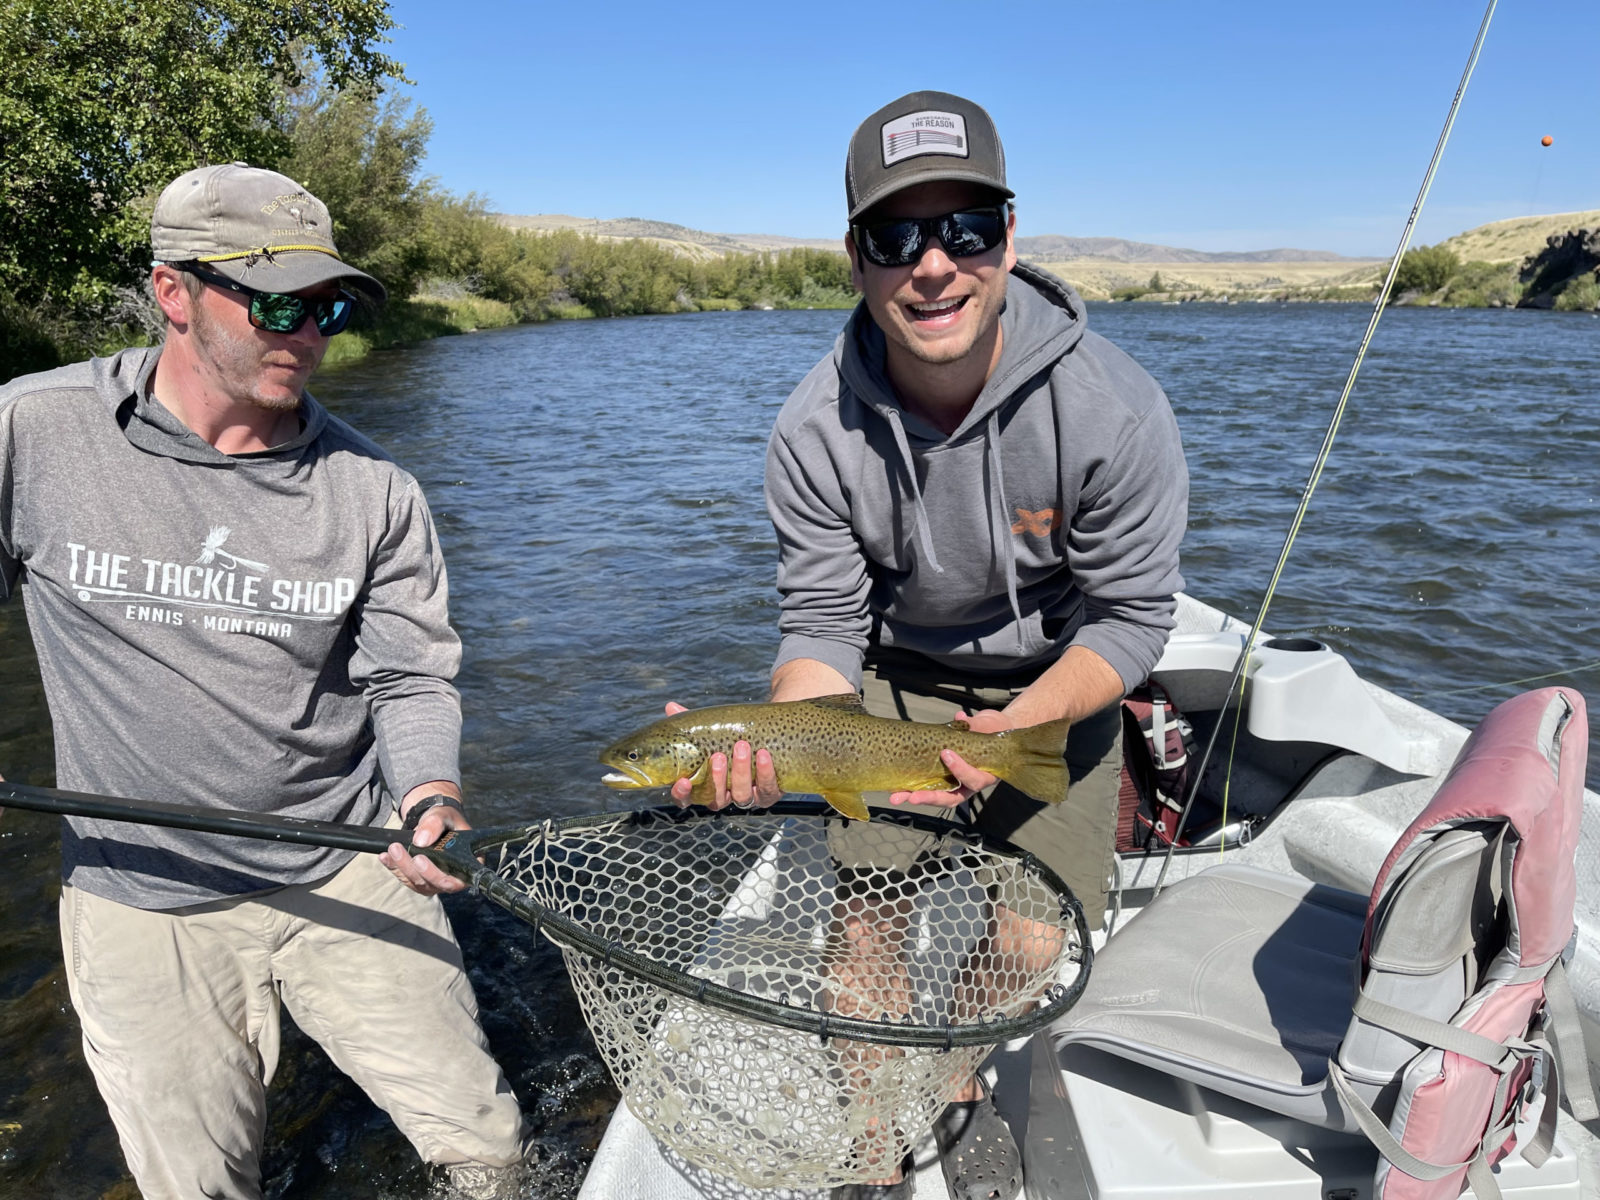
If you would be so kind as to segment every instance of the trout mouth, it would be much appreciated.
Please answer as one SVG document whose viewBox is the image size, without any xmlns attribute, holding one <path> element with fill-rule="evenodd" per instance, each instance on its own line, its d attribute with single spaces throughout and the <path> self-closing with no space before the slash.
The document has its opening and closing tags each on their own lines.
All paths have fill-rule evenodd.
<svg viewBox="0 0 1600 1200">
<path fill-rule="evenodd" d="M 602 776 L 601 783 L 614 789 L 639 789 L 654 786 L 651 780 L 641 771 L 626 764 L 603 763 L 614 768 Z"/>
</svg>

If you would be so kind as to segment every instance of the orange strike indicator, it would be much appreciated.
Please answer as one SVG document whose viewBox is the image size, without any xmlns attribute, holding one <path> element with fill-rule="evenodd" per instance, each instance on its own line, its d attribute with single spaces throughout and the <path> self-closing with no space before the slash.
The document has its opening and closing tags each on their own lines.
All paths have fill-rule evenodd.
<svg viewBox="0 0 1600 1200">
<path fill-rule="evenodd" d="M 1551 146 L 1553 143 L 1553 138 L 1548 135 L 1541 138 L 1541 145 L 1547 147 Z"/>
</svg>

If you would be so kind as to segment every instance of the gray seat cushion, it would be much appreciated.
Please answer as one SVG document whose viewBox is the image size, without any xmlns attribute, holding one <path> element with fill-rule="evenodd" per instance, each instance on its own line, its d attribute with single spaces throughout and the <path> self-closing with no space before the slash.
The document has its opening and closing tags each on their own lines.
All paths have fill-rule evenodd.
<svg viewBox="0 0 1600 1200">
<path fill-rule="evenodd" d="M 1190 1079 L 1206 1087 L 1321 1125 L 1345 1128 L 1345 1118 L 1327 1089 L 1327 1065 L 1349 1027 L 1367 897 L 1245 866 L 1222 865 L 1175 884 L 1117 935 L 1096 958 L 1084 997 L 1051 1031 L 1056 1044 L 1088 1045 Z"/>
</svg>

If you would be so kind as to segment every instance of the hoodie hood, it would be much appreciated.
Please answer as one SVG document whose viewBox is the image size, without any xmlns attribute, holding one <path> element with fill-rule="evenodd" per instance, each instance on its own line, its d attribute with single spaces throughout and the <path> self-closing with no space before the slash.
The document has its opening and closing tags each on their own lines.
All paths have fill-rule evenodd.
<svg viewBox="0 0 1600 1200">
<path fill-rule="evenodd" d="M 161 347 L 125 349 L 111 356 L 91 360 L 92 385 L 97 396 L 112 410 L 128 441 L 145 452 L 186 462 L 226 467 L 260 455 L 231 456 L 215 449 L 152 396 L 151 381 L 161 353 Z M 327 412 L 307 393 L 302 393 L 300 411 L 302 426 L 295 438 L 262 454 L 274 456 L 296 453 L 317 439 L 329 422 Z"/>
<path fill-rule="evenodd" d="M 1019 385 L 1050 366 L 1076 346 L 1088 328 L 1083 299 L 1068 283 L 1042 270 L 1018 262 L 1009 275 L 1006 299 L 999 318 L 1002 338 L 1002 357 L 959 427 L 948 438 L 961 439 L 1014 396 Z M 907 412 L 894 393 L 888 378 L 884 335 L 863 303 L 858 304 L 835 345 L 834 360 L 843 382 L 855 395 L 886 418 L 895 411 L 928 431 L 927 441 L 945 441 L 946 436 Z"/>
<path fill-rule="evenodd" d="M 994 547 L 1013 546 L 1008 534 L 1011 521 L 999 444 L 1003 410 L 1023 393 L 1027 382 L 1050 368 L 1081 341 L 1088 325 L 1082 299 L 1069 284 L 1042 270 L 1018 263 L 1013 269 L 999 318 L 1002 346 L 1000 360 L 959 426 L 947 436 L 907 409 L 896 395 L 888 376 L 886 338 L 862 301 L 835 345 L 835 361 L 844 384 L 888 424 L 900 456 L 906 492 L 916 513 L 916 531 L 930 567 L 942 575 L 910 438 L 916 436 L 920 447 L 984 438 L 990 522 Z M 1019 639 L 1024 621 L 1018 591 L 1018 575 L 1014 552 L 1002 555 L 1007 595 Z M 1025 652 L 1020 640 L 1016 651 Z"/>
</svg>

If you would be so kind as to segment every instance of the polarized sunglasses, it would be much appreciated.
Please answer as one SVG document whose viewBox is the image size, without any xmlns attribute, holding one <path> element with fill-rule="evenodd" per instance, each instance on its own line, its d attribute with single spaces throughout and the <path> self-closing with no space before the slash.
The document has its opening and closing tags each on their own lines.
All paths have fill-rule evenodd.
<svg viewBox="0 0 1600 1200">
<path fill-rule="evenodd" d="M 272 333 L 291 334 L 300 329 L 308 318 L 313 319 L 319 332 L 323 337 L 333 337 L 345 328 L 353 312 L 354 303 L 351 294 L 341 291 L 333 298 L 307 298 L 295 295 L 263 291 L 246 286 L 222 275 L 191 264 L 185 264 L 178 267 L 205 282 L 244 294 L 249 298 L 248 318 L 252 326 Z"/>
<path fill-rule="evenodd" d="M 1007 209 L 1002 205 L 958 211 L 928 218 L 896 218 L 850 226 L 855 244 L 868 260 L 880 266 L 897 267 L 917 262 L 925 252 L 931 237 L 937 236 L 946 253 L 953 257 L 968 257 L 991 250 L 1004 241 L 1007 228 Z"/>
</svg>

